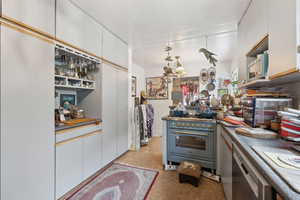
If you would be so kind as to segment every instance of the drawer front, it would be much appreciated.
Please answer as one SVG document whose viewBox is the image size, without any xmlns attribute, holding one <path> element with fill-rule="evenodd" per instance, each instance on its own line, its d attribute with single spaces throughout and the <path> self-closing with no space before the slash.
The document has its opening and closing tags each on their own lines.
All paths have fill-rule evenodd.
<svg viewBox="0 0 300 200">
<path fill-rule="evenodd" d="M 200 164 L 203 167 L 212 169 L 216 169 L 216 163 L 214 161 L 202 160 L 203 159 L 188 158 L 184 156 L 174 155 L 176 154 L 172 154 L 168 155 L 168 161 L 179 163 L 185 161 L 195 162 Z"/>
<path fill-rule="evenodd" d="M 102 125 L 88 125 L 86 126 L 80 127 L 76 129 L 72 129 L 63 131 L 59 133 L 56 133 L 56 143 L 71 139 L 75 137 L 76 137 L 87 134 L 93 132 L 97 131 L 101 131 L 102 129 Z"/>
<path fill-rule="evenodd" d="M 202 157 L 205 158 L 210 158 L 215 157 L 215 145 L 214 140 L 215 136 L 214 132 L 196 131 L 184 130 L 176 129 L 174 130 L 170 130 L 169 134 L 168 135 L 168 152 L 178 154 L 200 158 Z"/>
</svg>

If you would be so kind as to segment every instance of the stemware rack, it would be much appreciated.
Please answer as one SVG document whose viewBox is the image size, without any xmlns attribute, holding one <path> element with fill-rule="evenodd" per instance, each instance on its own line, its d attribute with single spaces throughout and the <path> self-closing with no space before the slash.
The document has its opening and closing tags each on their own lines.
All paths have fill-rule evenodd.
<svg viewBox="0 0 300 200">
<path fill-rule="evenodd" d="M 101 63 L 99 59 L 90 56 L 85 54 L 66 47 L 60 45 L 56 45 L 55 52 L 55 87 L 58 88 L 81 89 L 85 89 L 94 90 L 96 87 L 96 82 L 94 79 L 94 73 L 98 71 Z"/>
</svg>

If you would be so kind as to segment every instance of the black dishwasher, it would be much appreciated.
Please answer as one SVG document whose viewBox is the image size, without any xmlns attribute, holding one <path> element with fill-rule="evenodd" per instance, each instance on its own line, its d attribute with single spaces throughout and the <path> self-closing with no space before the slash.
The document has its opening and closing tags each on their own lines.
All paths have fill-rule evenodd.
<svg viewBox="0 0 300 200">
<path fill-rule="evenodd" d="M 241 152 L 235 145 L 233 151 L 232 169 L 233 183 L 233 200 L 272 200 L 272 192 L 271 187 L 265 180 L 256 170 L 250 163 L 248 160 Z"/>
</svg>

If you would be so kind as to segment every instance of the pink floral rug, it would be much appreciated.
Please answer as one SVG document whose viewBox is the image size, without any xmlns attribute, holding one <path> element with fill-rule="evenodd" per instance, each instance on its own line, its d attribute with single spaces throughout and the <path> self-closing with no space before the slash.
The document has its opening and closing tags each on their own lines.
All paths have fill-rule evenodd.
<svg viewBox="0 0 300 200">
<path fill-rule="evenodd" d="M 69 200 L 145 200 L 159 172 L 153 170 L 145 169 L 126 165 L 114 163 L 104 171 L 95 177 L 85 185 L 72 195 L 67 198 Z"/>
</svg>

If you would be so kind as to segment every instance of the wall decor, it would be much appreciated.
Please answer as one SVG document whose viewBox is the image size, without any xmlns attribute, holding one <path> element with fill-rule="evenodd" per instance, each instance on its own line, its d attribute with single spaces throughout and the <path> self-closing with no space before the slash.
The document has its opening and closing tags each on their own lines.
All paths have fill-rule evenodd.
<svg viewBox="0 0 300 200">
<path fill-rule="evenodd" d="M 132 76 L 131 81 L 132 81 L 131 88 L 131 95 L 132 97 L 136 97 L 137 87 L 137 78 L 134 76 Z"/>
<path fill-rule="evenodd" d="M 190 106 L 191 102 L 194 102 L 197 98 L 199 95 L 199 89 L 200 85 L 199 81 L 199 77 L 184 77 L 182 78 L 174 78 L 173 81 L 172 98 L 173 102 L 179 103 L 179 102 L 186 106 Z"/>
<path fill-rule="evenodd" d="M 228 89 L 218 89 L 218 96 L 220 99 L 223 95 L 228 94 Z"/>
<path fill-rule="evenodd" d="M 147 99 L 157 100 L 168 99 L 168 85 L 167 80 L 166 80 L 162 77 L 148 77 L 150 78 L 146 78 L 146 87 Z"/>
</svg>

